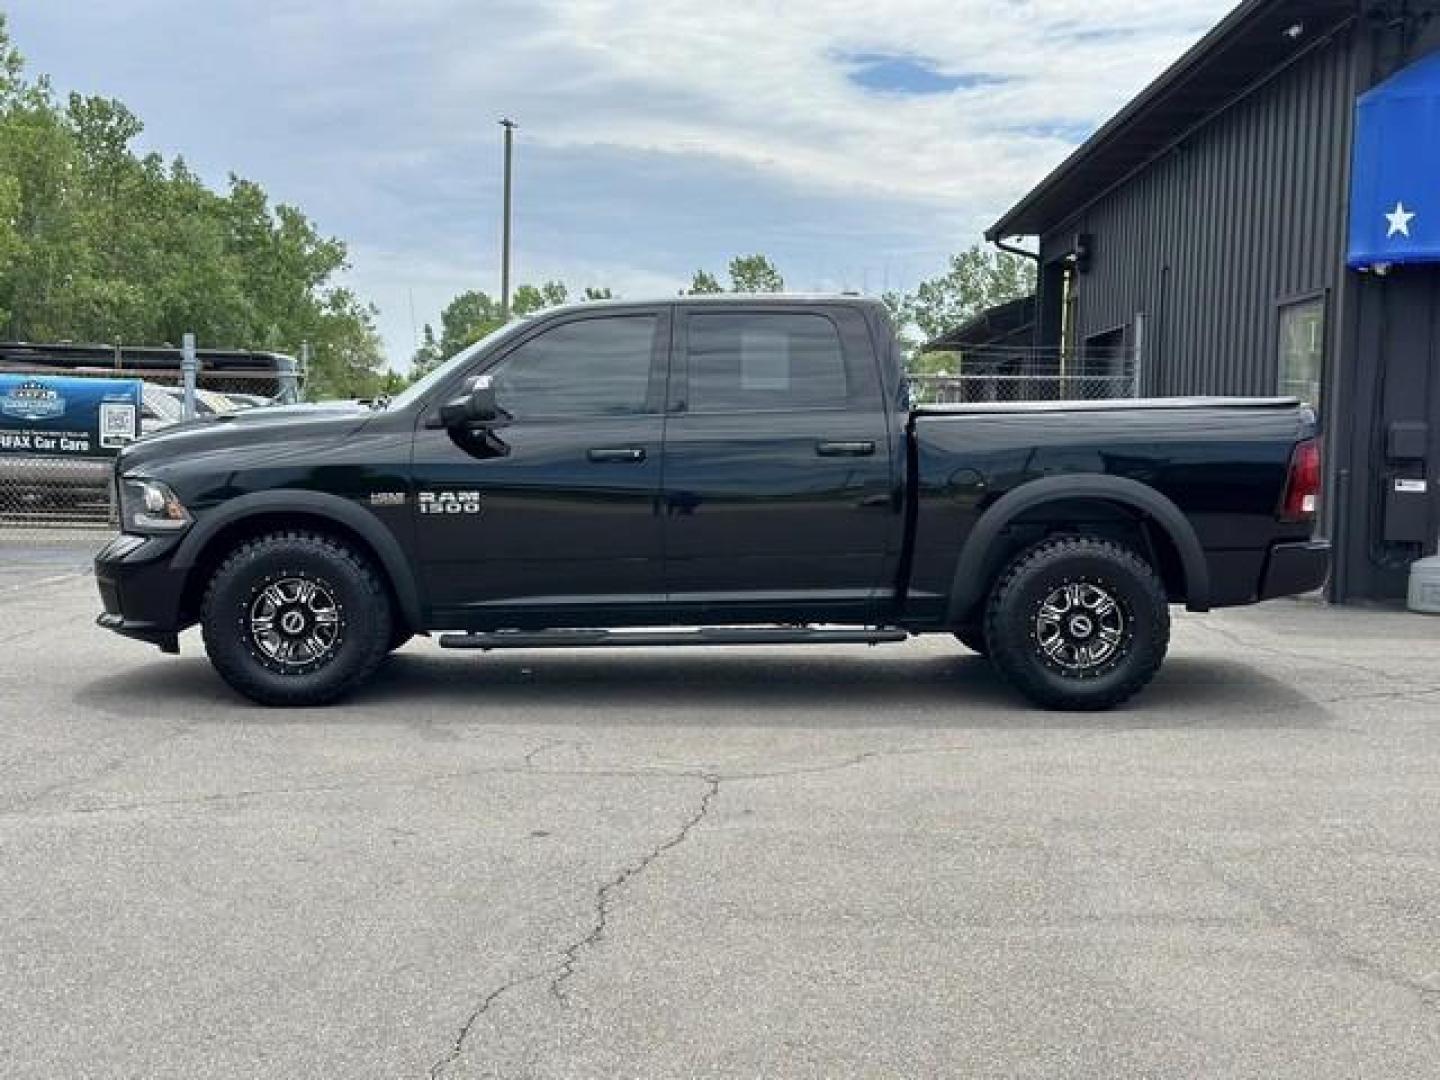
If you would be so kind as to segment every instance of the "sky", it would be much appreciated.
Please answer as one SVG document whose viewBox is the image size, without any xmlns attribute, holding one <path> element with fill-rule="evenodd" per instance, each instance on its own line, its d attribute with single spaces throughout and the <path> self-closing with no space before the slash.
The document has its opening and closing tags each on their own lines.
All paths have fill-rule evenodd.
<svg viewBox="0 0 1440 1080">
<path fill-rule="evenodd" d="M 1227 0 L 1178 0 L 1141 6 L 1132 0 L 520 0 L 0 0 L 31 71 L 49 73 L 58 89 L 118 97 L 146 122 L 140 149 L 181 156 L 217 187 L 233 172 L 257 181 L 350 246 L 346 282 L 380 309 L 378 322 L 392 366 L 406 367 L 420 328 L 462 289 L 499 292 L 502 116 L 516 119 L 513 281 L 607 286 L 624 296 L 674 295 L 700 267 L 721 275 L 733 256 L 761 251 L 775 259 L 789 288 L 808 291 L 907 289 L 943 271 L 948 255 L 980 240 L 983 230 L 1226 13 Z"/>
</svg>

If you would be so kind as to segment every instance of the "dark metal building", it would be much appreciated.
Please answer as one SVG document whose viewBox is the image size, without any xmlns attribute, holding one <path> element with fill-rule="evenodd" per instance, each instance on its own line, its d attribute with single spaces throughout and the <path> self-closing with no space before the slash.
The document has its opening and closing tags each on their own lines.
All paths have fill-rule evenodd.
<svg viewBox="0 0 1440 1080">
<path fill-rule="evenodd" d="M 991 241 L 1038 238 L 1040 275 L 1033 340 L 1043 347 L 1142 346 L 1145 395 L 1291 393 L 1317 406 L 1325 431 L 1328 471 L 1325 524 L 1339 550 L 1330 595 L 1338 601 L 1403 596 L 1408 563 L 1435 550 L 1440 518 L 1440 257 L 1356 263 L 1351 218 L 1352 186 L 1374 139 L 1357 139 L 1357 98 L 1440 51 L 1437 3 L 1334 0 L 1247 0 L 986 232 Z M 1435 131 L 1415 130 L 1414 139 L 1440 141 L 1440 79 L 1436 78 Z M 1432 175 L 1434 213 L 1440 225 L 1440 175 Z M 1356 201 L 1354 214 L 1380 213 Z"/>
</svg>

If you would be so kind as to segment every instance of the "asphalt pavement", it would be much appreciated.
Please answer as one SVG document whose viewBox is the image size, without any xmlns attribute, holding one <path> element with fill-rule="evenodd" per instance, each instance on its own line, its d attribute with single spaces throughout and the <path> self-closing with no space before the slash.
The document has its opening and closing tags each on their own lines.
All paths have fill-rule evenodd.
<svg viewBox="0 0 1440 1080">
<path fill-rule="evenodd" d="M 1102 716 L 1037 712 L 1006 691 L 982 661 L 946 637 L 901 646 L 467 654 L 411 642 L 353 702 L 326 710 L 265 711 L 237 699 L 210 670 L 193 630 L 175 658 L 93 628 L 97 599 L 78 547 L 0 539 L 0 1077 L 39 1077 L 1413 1077 L 1440 1074 L 1440 620 L 1390 611 L 1338 611 L 1308 600 L 1178 619 L 1171 659 L 1152 688 L 1128 707 Z"/>
</svg>

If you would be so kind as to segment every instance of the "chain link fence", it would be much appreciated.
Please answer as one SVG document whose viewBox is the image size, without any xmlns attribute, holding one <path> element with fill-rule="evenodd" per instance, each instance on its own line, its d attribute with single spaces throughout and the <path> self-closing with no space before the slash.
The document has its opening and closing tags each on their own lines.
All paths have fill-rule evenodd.
<svg viewBox="0 0 1440 1080">
<path fill-rule="evenodd" d="M 54 347 L 55 357 L 48 357 L 44 346 L 0 346 L 0 548 L 47 546 L 103 536 L 116 522 L 112 486 L 114 453 L 121 443 L 184 421 L 187 417 L 183 371 L 179 364 L 128 366 L 120 362 L 90 364 L 74 360 L 75 347 Z M 194 413 L 195 417 L 240 410 L 273 401 L 282 391 L 282 371 L 272 370 L 207 369 L 202 358 L 195 378 Z M 90 381 L 114 387 L 119 379 L 138 386 L 139 395 L 123 413 L 123 432 L 110 439 L 104 429 L 106 413 L 101 409 L 98 429 L 80 433 L 66 415 L 65 395 L 87 387 Z"/>
<path fill-rule="evenodd" d="M 953 352 L 927 354 L 926 365 L 933 370 L 909 375 L 917 404 L 1013 403 L 1047 401 L 1124 399 L 1140 397 L 1141 373 L 1139 350 L 1131 348 L 1092 348 L 1066 352 L 1056 349 L 984 346 Z"/>
</svg>

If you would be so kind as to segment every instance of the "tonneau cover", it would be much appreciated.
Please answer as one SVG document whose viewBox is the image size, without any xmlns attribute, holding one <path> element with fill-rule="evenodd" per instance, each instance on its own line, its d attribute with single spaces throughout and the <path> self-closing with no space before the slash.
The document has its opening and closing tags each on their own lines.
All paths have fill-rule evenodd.
<svg viewBox="0 0 1440 1080">
<path fill-rule="evenodd" d="M 912 411 L 917 416 L 965 414 L 1084 412 L 1107 411 L 1227 409 L 1243 408 L 1264 409 L 1293 409 L 1300 406 L 1300 401 L 1293 397 L 1178 397 L 1164 398 L 1046 401 L 1001 403 L 917 404 Z"/>
</svg>

